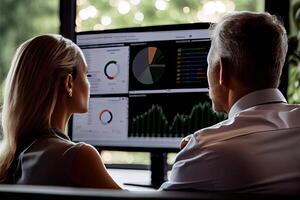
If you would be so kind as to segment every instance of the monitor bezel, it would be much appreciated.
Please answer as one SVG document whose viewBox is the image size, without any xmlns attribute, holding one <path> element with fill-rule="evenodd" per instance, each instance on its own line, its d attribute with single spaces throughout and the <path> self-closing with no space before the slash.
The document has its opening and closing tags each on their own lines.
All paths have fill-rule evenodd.
<svg viewBox="0 0 300 200">
<path fill-rule="evenodd" d="M 195 23 L 179 24 L 173 24 L 159 25 L 149 26 L 135 27 L 119 28 L 113 29 L 99 30 L 83 31 L 79 32 L 75 32 L 75 40 L 74 42 L 76 43 L 78 34 L 79 35 L 96 34 L 114 33 L 133 32 L 142 32 L 159 31 L 188 30 L 206 29 L 210 29 L 213 25 L 213 23 L 207 22 L 203 22 L 199 23 Z"/>
</svg>

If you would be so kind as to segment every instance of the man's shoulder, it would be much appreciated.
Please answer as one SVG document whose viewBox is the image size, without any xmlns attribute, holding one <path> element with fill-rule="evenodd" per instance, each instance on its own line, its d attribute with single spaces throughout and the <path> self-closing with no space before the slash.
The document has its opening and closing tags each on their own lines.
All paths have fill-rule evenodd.
<svg viewBox="0 0 300 200">
<path fill-rule="evenodd" d="M 235 116 L 212 126 L 205 128 L 195 132 L 194 136 L 198 144 L 205 145 L 226 140 L 233 139 L 233 138 L 258 132 L 299 127 L 298 119 L 300 118 L 300 105 L 295 105 L 283 104 L 278 106 L 270 105 L 258 106 L 250 108 L 241 112 Z"/>
</svg>

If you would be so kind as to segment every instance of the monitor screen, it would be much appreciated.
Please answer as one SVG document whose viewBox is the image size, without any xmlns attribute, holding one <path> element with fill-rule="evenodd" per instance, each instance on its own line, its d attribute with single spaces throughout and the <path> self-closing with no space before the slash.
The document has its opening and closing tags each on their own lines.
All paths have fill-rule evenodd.
<svg viewBox="0 0 300 200">
<path fill-rule="evenodd" d="M 206 73 L 207 69 L 207 56 L 210 46 L 210 37 L 209 24 L 205 23 L 174 25 L 121 29 L 106 31 L 76 33 L 76 42 L 83 52 L 87 61 L 90 85 L 90 91 L 89 112 L 82 114 L 76 114 L 72 117 L 69 130 L 73 141 L 83 141 L 100 148 L 147 148 L 178 149 L 182 138 L 202 128 L 210 126 L 225 119 L 225 115 L 213 112 L 208 94 L 208 86 Z"/>
</svg>

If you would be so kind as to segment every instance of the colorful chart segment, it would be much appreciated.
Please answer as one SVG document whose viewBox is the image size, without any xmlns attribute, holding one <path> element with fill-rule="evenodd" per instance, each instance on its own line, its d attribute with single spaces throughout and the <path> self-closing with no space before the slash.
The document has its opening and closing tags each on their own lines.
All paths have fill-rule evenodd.
<svg viewBox="0 0 300 200">
<path fill-rule="evenodd" d="M 207 60 L 208 49 L 204 47 L 196 47 L 194 48 L 178 48 L 177 52 L 177 56 L 176 83 L 179 84 L 192 83 L 196 83 L 201 82 L 206 80 Z"/>
<path fill-rule="evenodd" d="M 160 80 L 162 76 L 164 73 L 166 66 L 165 61 L 165 57 L 162 52 L 161 50 L 156 47 L 148 47 L 139 51 L 135 57 L 133 61 L 132 70 L 135 78 L 141 83 L 147 85 L 153 84 Z"/>
</svg>

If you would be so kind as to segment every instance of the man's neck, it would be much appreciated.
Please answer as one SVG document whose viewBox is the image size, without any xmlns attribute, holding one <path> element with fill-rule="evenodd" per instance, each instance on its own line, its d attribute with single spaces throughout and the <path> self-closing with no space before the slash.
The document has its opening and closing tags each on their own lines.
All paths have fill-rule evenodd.
<svg viewBox="0 0 300 200">
<path fill-rule="evenodd" d="M 241 84 L 237 84 L 235 85 L 240 85 L 241 87 L 237 88 L 239 87 L 234 87 L 233 89 L 229 89 L 228 99 L 228 103 L 226 109 L 226 111 L 228 114 L 231 108 L 239 99 L 248 94 L 256 90 L 253 89 L 248 87 L 241 86 Z"/>
</svg>

